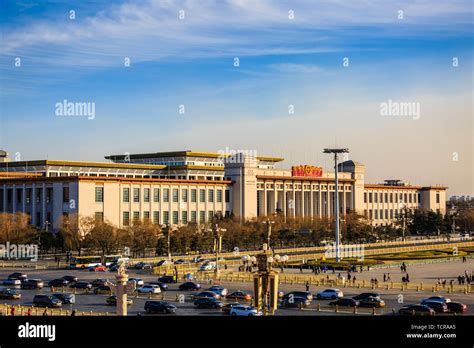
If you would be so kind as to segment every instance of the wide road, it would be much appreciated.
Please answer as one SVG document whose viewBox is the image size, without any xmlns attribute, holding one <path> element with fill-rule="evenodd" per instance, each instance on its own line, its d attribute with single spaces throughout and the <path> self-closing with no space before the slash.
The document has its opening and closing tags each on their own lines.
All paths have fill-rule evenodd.
<svg viewBox="0 0 474 348">
<path fill-rule="evenodd" d="M 402 305 L 419 303 L 421 299 L 435 294 L 426 291 L 420 292 L 413 291 L 387 290 L 377 289 L 386 303 L 385 309 L 376 309 L 376 314 L 382 315 L 391 314 L 393 310 L 397 311 Z M 177 315 L 222 315 L 221 310 L 203 309 L 196 309 L 189 297 L 193 292 L 183 292 L 178 290 L 178 284 L 169 284 L 169 289 L 166 293 L 165 298 L 177 306 Z M 30 279 L 40 278 L 47 284 L 50 280 L 67 275 L 75 275 L 81 280 L 91 281 L 97 278 L 106 278 L 114 281 L 115 273 L 107 272 L 90 272 L 86 270 L 24 270 Z M 106 304 L 107 295 L 81 294 L 76 294 L 76 305 L 65 305 L 63 309 L 76 309 L 82 311 L 105 312 L 114 313 L 115 307 Z M 309 308 L 304 310 L 292 309 L 279 309 L 275 315 L 353 315 L 350 308 L 340 308 L 340 313 L 334 313 L 334 309 L 328 305 L 329 301 L 320 301 L 314 300 Z M 41 290 L 19 290 L 22 295 L 22 300 L 0 300 L 0 303 L 19 304 L 31 306 L 34 294 L 51 294 L 50 288 L 46 287 Z M 459 301 L 468 305 L 468 315 L 474 315 L 474 295 L 460 293 L 448 294 L 443 290 L 442 295 L 448 297 L 455 301 Z M 237 290 L 245 290 L 253 293 L 252 283 L 247 282 L 221 282 L 231 292 Z M 156 281 L 158 277 L 149 271 L 142 271 L 129 270 L 129 277 L 142 278 L 145 282 Z M 134 303 L 129 308 L 129 315 L 144 314 L 144 303 L 148 300 L 144 298 L 133 298 Z M 305 290 L 304 285 L 297 285 L 281 284 L 280 291 L 287 292 L 297 290 Z M 342 289 L 345 296 L 351 297 L 367 290 L 351 288 Z M 6 279 L 14 270 L 1 269 L 0 274 L 0 280 Z M 357 315 L 372 315 L 372 309 L 360 308 Z M 186 298 L 185 303 L 175 302 L 178 294 L 185 294 Z M 327 287 L 317 287 L 313 285 L 309 289 L 313 294 Z M 206 289 L 211 285 L 206 281 L 201 283 L 202 289 Z M 316 311 L 318 302 L 322 311 Z"/>
</svg>

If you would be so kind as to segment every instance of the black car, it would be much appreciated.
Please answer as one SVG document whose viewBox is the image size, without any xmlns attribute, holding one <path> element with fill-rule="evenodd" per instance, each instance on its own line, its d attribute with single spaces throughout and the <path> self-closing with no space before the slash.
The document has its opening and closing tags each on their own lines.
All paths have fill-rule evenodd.
<svg viewBox="0 0 474 348">
<path fill-rule="evenodd" d="M 62 293 L 54 293 L 56 294 L 52 294 L 52 296 L 58 299 L 64 304 L 75 304 L 75 296 L 74 294 Z"/>
<path fill-rule="evenodd" d="M 145 311 L 148 313 L 157 313 L 172 314 L 176 313 L 176 306 L 166 301 L 146 301 L 144 307 Z"/>
<path fill-rule="evenodd" d="M 65 287 L 67 286 L 69 282 L 67 280 L 63 279 L 52 279 L 48 284 L 49 287 Z"/>
<path fill-rule="evenodd" d="M 464 304 L 459 302 L 452 301 L 447 303 L 446 303 L 449 312 L 454 313 L 462 313 L 467 311 L 467 305 Z"/>
<path fill-rule="evenodd" d="M 413 315 L 426 316 L 433 315 L 435 311 L 431 308 L 425 305 L 407 305 L 401 308 L 400 308 L 398 313 L 401 315 Z"/>
<path fill-rule="evenodd" d="M 179 290 L 183 291 L 190 290 L 199 290 L 201 288 L 200 284 L 199 284 L 192 282 L 185 282 L 179 286 Z"/>
<path fill-rule="evenodd" d="M 159 278 L 158 277 L 158 282 L 165 283 L 174 283 L 174 280 L 172 276 L 163 276 Z"/>
<path fill-rule="evenodd" d="M 423 304 L 433 309 L 435 312 L 440 313 L 444 313 L 448 312 L 448 308 L 447 304 L 439 301 L 424 301 Z"/>
<path fill-rule="evenodd" d="M 38 289 L 42 289 L 44 285 L 43 281 L 38 279 L 27 279 L 23 281 L 21 285 L 21 289 L 31 289 L 35 290 Z"/>
<path fill-rule="evenodd" d="M 360 303 L 356 300 L 351 298 L 340 298 L 336 300 L 329 303 L 329 305 L 347 306 L 354 307 L 358 306 L 359 304 Z"/>
<path fill-rule="evenodd" d="M 71 288 L 82 289 L 90 289 L 92 288 L 92 284 L 88 282 L 80 281 L 75 283 L 70 286 Z"/>
<path fill-rule="evenodd" d="M 70 284 L 78 281 L 78 278 L 75 276 L 64 276 L 61 278 L 69 282 Z"/>
<path fill-rule="evenodd" d="M 282 306 L 288 308 L 301 308 L 310 306 L 311 303 L 312 302 L 305 297 L 301 297 L 297 296 L 295 297 L 288 297 L 283 299 L 282 302 Z"/>
<path fill-rule="evenodd" d="M 62 302 L 58 299 L 55 297 L 51 295 L 35 295 L 33 301 L 34 306 L 39 307 L 47 307 L 49 308 L 60 307 L 62 306 Z"/>
<path fill-rule="evenodd" d="M 223 307 L 223 303 L 220 301 L 214 298 L 204 297 L 205 298 L 200 298 L 195 301 L 194 300 L 194 305 L 198 307 L 199 308 L 221 308 Z"/>
<path fill-rule="evenodd" d="M 371 298 L 380 297 L 380 295 L 379 293 L 371 292 L 365 292 L 367 293 L 362 293 L 353 297 L 352 298 L 359 301 L 359 300 Z"/>
<path fill-rule="evenodd" d="M 313 299 L 313 295 L 308 291 L 294 291 L 287 293 L 283 296 L 282 300 L 287 300 L 291 298 L 299 297 L 301 298 L 305 298 L 310 301 L 314 300 Z"/>
<path fill-rule="evenodd" d="M 27 275 L 24 273 L 17 272 L 10 274 L 8 277 L 9 280 L 13 280 L 18 279 L 23 281 L 23 280 L 27 279 Z"/>
</svg>

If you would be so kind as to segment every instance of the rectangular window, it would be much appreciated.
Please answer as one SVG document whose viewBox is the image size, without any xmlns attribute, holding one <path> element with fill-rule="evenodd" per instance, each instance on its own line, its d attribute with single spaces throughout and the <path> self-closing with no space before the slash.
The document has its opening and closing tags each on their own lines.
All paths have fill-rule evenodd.
<svg viewBox="0 0 474 348">
<path fill-rule="evenodd" d="M 393 209 L 391 209 L 390 212 L 390 219 L 393 219 Z"/>
<path fill-rule="evenodd" d="M 421 203 L 421 193 L 418 193 L 418 203 Z"/>
<path fill-rule="evenodd" d="M 197 212 L 195 211 L 191 211 L 191 221 L 192 223 L 196 223 L 197 221 Z"/>
<path fill-rule="evenodd" d="M 214 191 L 213 189 L 209 189 L 208 192 L 208 202 L 214 202 Z"/>
<path fill-rule="evenodd" d="M 179 190 L 177 189 L 173 189 L 173 202 L 178 202 L 179 200 Z"/>
<path fill-rule="evenodd" d="M 160 189 L 158 188 L 154 188 L 153 195 L 153 201 L 155 202 L 159 202 L 160 200 Z"/>
<path fill-rule="evenodd" d="M 384 210 L 380 210 L 380 216 L 379 214 L 381 220 L 382 219 L 384 218 L 383 211 Z"/>
<path fill-rule="evenodd" d="M 169 224 L 169 211 L 164 211 L 163 214 L 163 223 L 165 224 Z"/>
<path fill-rule="evenodd" d="M 140 202 L 140 189 L 138 188 L 134 188 L 133 191 L 133 202 Z"/>
<path fill-rule="evenodd" d="M 182 189 L 182 202 L 188 202 L 188 189 Z"/>
<path fill-rule="evenodd" d="M 221 203 L 222 201 L 222 190 L 217 190 L 217 196 L 216 198 L 218 203 Z"/>
<path fill-rule="evenodd" d="M 153 223 L 155 224 L 159 224 L 159 211 L 154 211 L 153 214 Z"/>
<path fill-rule="evenodd" d="M 438 193 L 436 193 L 436 203 L 440 203 L 440 194 Z"/>
<path fill-rule="evenodd" d="M 208 211 L 208 221 L 212 221 L 214 217 L 214 212 L 212 211 Z"/>
<path fill-rule="evenodd" d="M 364 203 L 367 203 L 367 194 L 365 191 L 364 196 Z"/>
<path fill-rule="evenodd" d="M 37 188 L 36 191 L 36 203 L 40 203 L 41 199 L 41 195 L 42 189 Z M 7 203 L 11 203 L 11 191 L 9 188 L 7 191 Z M 38 221 L 37 219 L 36 221 Z"/>
<path fill-rule="evenodd" d="M 52 200 L 52 188 L 46 188 L 46 203 L 50 203 Z"/>
<path fill-rule="evenodd" d="M 32 189 L 31 188 L 27 188 L 26 191 L 26 203 L 29 204 L 30 204 L 31 200 Z M 0 195 L 0 197 L 3 197 L 3 195 L 4 194 Z M 2 201 L 3 203 L 3 198 Z"/>
<path fill-rule="evenodd" d="M 164 189 L 163 190 L 163 201 L 165 202 L 169 202 L 169 190 L 170 189 L 166 188 Z"/>
<path fill-rule="evenodd" d="M 369 203 L 372 203 L 372 193 L 369 193 Z"/>
<path fill-rule="evenodd" d="M 371 221 L 373 217 L 373 211 L 371 210 L 369 210 L 369 217 Z"/>
<path fill-rule="evenodd" d="M 409 197 L 409 203 L 412 203 L 412 195 L 410 192 Z"/>
<path fill-rule="evenodd" d="M 129 226 L 130 222 L 129 219 L 130 221 L 130 216 L 129 212 L 123 212 L 123 225 L 125 226 Z"/>
<path fill-rule="evenodd" d="M 129 203 L 130 201 L 130 189 L 128 188 L 123 188 L 123 202 L 125 203 Z"/>
<path fill-rule="evenodd" d="M 148 211 L 144 211 L 143 216 L 144 221 L 149 221 L 150 219 L 150 212 Z"/>
<path fill-rule="evenodd" d="M 374 218 L 377 219 L 378 219 L 378 210 L 374 210 L 374 215 L 375 213 Z"/>
<path fill-rule="evenodd" d="M 182 220 L 181 222 L 184 224 L 187 224 L 188 222 L 188 218 L 187 211 L 182 211 L 182 217 L 181 221 Z"/>
<path fill-rule="evenodd" d="M 393 193 L 390 193 L 390 203 L 393 203 Z"/>
<path fill-rule="evenodd" d="M 95 212 L 95 220 L 98 221 L 102 222 L 104 219 L 104 217 L 103 212 Z"/>
<path fill-rule="evenodd" d="M 374 193 L 374 203 L 378 203 L 378 193 L 376 193 L 378 192 Z"/>
<path fill-rule="evenodd" d="M 148 188 L 144 188 L 144 202 L 148 202 L 146 203 L 150 202 L 150 189 Z"/>
<path fill-rule="evenodd" d="M 388 203 L 388 193 L 385 193 L 385 200 L 384 198 L 385 203 Z"/>
<path fill-rule="evenodd" d="M 197 202 L 197 190 L 195 189 L 191 189 L 191 202 Z"/>
<path fill-rule="evenodd" d="M 364 211 L 364 215 L 367 219 L 368 215 L 368 212 L 366 208 Z"/>
<path fill-rule="evenodd" d="M 64 188 L 63 186 L 63 203 L 68 203 L 69 201 L 69 187 L 65 186 Z"/>
<path fill-rule="evenodd" d="M 138 211 L 134 211 L 133 214 L 133 222 L 135 223 L 139 221 L 140 219 L 140 212 Z"/>
<path fill-rule="evenodd" d="M 199 223 L 205 223 L 205 211 L 200 211 L 199 214 Z"/>
<path fill-rule="evenodd" d="M 199 200 L 201 203 L 205 202 L 205 191 L 204 189 L 200 189 L 200 194 L 199 192 L 200 198 Z"/>
<path fill-rule="evenodd" d="M 172 214 L 173 218 L 173 224 L 178 224 L 178 220 L 179 214 L 178 216 L 178 211 L 174 211 L 172 212 L 173 216 Z"/>
<path fill-rule="evenodd" d="M 407 203 L 408 199 L 407 201 L 407 195 L 405 192 L 403 202 L 406 203 Z"/>
<path fill-rule="evenodd" d="M 230 202 L 230 190 L 225 190 L 225 202 L 228 203 Z"/>
<path fill-rule="evenodd" d="M 104 187 L 96 187 L 95 190 L 95 202 L 103 202 Z"/>
</svg>

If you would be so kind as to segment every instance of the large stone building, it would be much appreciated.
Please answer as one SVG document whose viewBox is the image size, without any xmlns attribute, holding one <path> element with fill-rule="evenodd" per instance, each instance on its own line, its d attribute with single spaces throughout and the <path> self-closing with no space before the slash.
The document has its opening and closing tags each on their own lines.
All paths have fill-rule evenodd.
<svg viewBox="0 0 474 348">
<path fill-rule="evenodd" d="M 60 227 L 61 217 L 73 214 L 104 219 L 119 227 L 125 227 L 137 220 L 150 219 L 153 223 L 177 225 L 193 222 L 200 223 L 210 222 L 214 215 L 233 216 L 247 219 L 279 213 L 289 217 L 332 217 L 334 213 L 335 193 L 335 172 L 324 172 L 321 167 L 307 166 L 278 169 L 276 165 L 282 158 L 266 157 L 243 153 L 228 154 L 188 151 L 141 154 L 130 154 L 105 156 L 110 162 L 88 162 L 49 160 L 27 161 L 9 161 L 6 152 L 0 153 L 0 212 L 26 212 L 31 218 L 31 223 L 40 227 L 56 229 Z M 436 186 L 410 186 L 391 179 L 382 184 L 365 184 L 365 165 L 352 161 L 346 161 L 338 165 L 340 211 L 343 215 L 352 210 L 366 215 L 374 225 L 387 225 L 392 223 L 403 208 L 413 209 L 417 208 L 446 213 L 446 187 Z"/>
</svg>

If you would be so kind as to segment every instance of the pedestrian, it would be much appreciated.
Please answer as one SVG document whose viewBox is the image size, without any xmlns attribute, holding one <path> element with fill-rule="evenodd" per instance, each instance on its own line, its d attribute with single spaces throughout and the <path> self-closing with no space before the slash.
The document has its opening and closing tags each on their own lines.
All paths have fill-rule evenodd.
<svg viewBox="0 0 474 348">
<path fill-rule="evenodd" d="M 391 280 L 390 275 L 390 273 L 388 273 L 387 276 L 387 281 L 390 281 Z"/>
<path fill-rule="evenodd" d="M 300 273 L 303 273 L 303 266 L 304 265 L 300 264 Z"/>
<path fill-rule="evenodd" d="M 72 310 L 71 315 L 72 316 L 76 316 L 76 310 Z"/>
<path fill-rule="evenodd" d="M 43 316 L 48 316 L 47 311 L 47 309 L 45 309 L 42 315 Z"/>
<path fill-rule="evenodd" d="M 356 279 L 355 275 L 352 279 L 353 283 L 353 285 L 355 285 Z"/>
<path fill-rule="evenodd" d="M 349 273 L 348 272 L 347 278 L 350 283 L 351 278 L 351 274 Z"/>
<path fill-rule="evenodd" d="M 306 291 L 309 292 L 309 283 L 307 280 L 306 285 Z"/>
<path fill-rule="evenodd" d="M 406 281 L 409 282 L 410 282 L 408 272 L 406 275 Z"/>
<path fill-rule="evenodd" d="M 387 274 L 383 273 L 383 281 L 386 282 L 386 275 Z"/>
<path fill-rule="evenodd" d="M 14 306 L 11 306 L 10 313 L 11 316 L 14 316 L 15 314 L 15 310 Z"/>
<path fill-rule="evenodd" d="M 284 269 L 282 265 L 280 265 L 281 274 L 282 273 L 284 272 Z"/>
<path fill-rule="evenodd" d="M 27 316 L 31 316 L 32 313 L 31 308 L 28 308 L 27 312 Z"/>
</svg>

